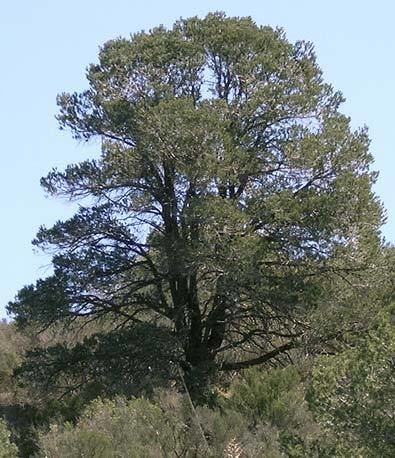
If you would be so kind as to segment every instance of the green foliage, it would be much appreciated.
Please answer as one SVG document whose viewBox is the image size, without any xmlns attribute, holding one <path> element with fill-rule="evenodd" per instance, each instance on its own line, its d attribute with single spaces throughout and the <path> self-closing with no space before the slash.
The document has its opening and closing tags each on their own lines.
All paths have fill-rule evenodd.
<svg viewBox="0 0 395 458">
<path fill-rule="evenodd" d="M 17 332 L 14 325 L 1 322 L 0 325 L 0 346 L 1 350 L 0 355 L 0 402 L 7 398 L 12 390 L 13 382 L 11 379 L 13 372 L 20 363 L 21 361 L 23 349 L 26 343 L 26 339 Z"/>
<path fill-rule="evenodd" d="M 315 420 L 306 400 L 307 381 L 305 379 L 309 372 L 300 363 L 299 367 L 291 366 L 281 369 L 273 369 L 266 371 L 252 368 L 243 372 L 241 379 L 232 384 L 226 400 L 223 404 L 226 409 L 242 413 L 244 417 L 249 419 L 250 424 L 264 424 L 266 429 L 265 439 L 273 451 L 276 450 L 277 456 L 303 457 L 308 456 L 331 457 L 335 448 L 335 443 L 330 434 L 325 433 L 321 427 Z"/>
<path fill-rule="evenodd" d="M 128 401 L 122 398 L 112 400 L 96 400 L 86 409 L 85 405 L 96 393 L 95 388 L 87 386 L 86 390 L 58 401 L 52 399 L 56 391 L 49 386 L 45 405 L 34 407 L 13 407 L 5 412 L 22 456 L 32 456 L 36 453 L 48 456 L 104 456 L 177 456 L 227 456 L 228 450 L 239 450 L 245 457 L 331 457 L 378 456 L 392 456 L 391 441 L 391 408 L 393 401 L 393 373 L 387 364 L 393 353 L 393 329 L 391 325 L 391 309 L 381 311 L 368 333 L 359 337 L 353 334 L 348 337 L 348 347 L 338 355 L 319 357 L 313 368 L 313 389 L 309 389 L 311 361 L 296 360 L 296 365 L 280 369 L 259 370 L 254 368 L 245 371 L 228 386 L 228 391 L 218 395 L 211 407 L 199 406 L 194 413 L 185 398 L 168 390 L 161 393 L 153 400 L 139 398 Z M 35 374 L 31 394 L 46 390 L 44 372 L 40 378 Z M 87 367 L 86 375 L 95 368 L 95 359 L 79 361 Z M 107 389 L 104 393 L 122 391 L 122 382 Z M 368 392 L 370 398 L 369 406 L 361 405 Z M 314 408 L 312 412 L 306 400 L 306 391 Z M 116 369 L 113 363 L 109 359 L 109 371 Z M 70 355 L 79 346 L 70 345 Z M 199 424 L 203 428 L 205 439 L 203 441 Z M 75 373 L 76 379 L 80 371 L 76 367 Z M 100 362 L 96 373 L 101 373 Z M 51 367 L 49 359 L 45 366 Z M 64 419 L 73 420 L 66 424 Z M 114 350 L 121 348 L 114 345 Z"/>
<path fill-rule="evenodd" d="M 301 406 L 303 409 L 304 398 L 303 387 L 301 383 L 301 378 L 297 368 L 291 366 L 286 369 L 274 369 L 269 372 L 256 369 L 252 369 L 244 372 L 242 380 L 232 388 L 231 405 L 235 407 L 246 415 L 252 416 L 253 420 L 260 419 L 264 419 L 277 426 L 281 427 L 292 422 L 297 411 Z"/>
<path fill-rule="evenodd" d="M 208 443 L 203 438 L 197 422 L 183 399 L 178 395 L 169 393 L 155 403 L 142 398 L 129 401 L 119 398 L 113 400 L 96 400 L 88 408 L 75 427 L 70 424 L 62 426 L 53 426 L 49 432 L 41 437 L 42 454 L 49 457 L 77 457 L 81 456 L 104 457 L 155 457 L 177 456 L 182 457 L 221 456 L 226 445 L 236 431 L 242 430 L 243 424 L 239 422 L 241 416 L 229 417 L 202 407 L 197 414 L 204 428 Z"/>
<path fill-rule="evenodd" d="M 156 386 L 165 386 L 176 377 L 177 366 L 171 361 L 176 361 L 178 352 L 177 343 L 167 332 L 145 322 L 127 329 L 95 334 L 86 337 L 79 343 L 67 341 L 46 347 L 30 350 L 26 355 L 26 361 L 16 372 L 20 382 L 32 391 L 32 395 L 41 399 L 49 399 L 63 395 L 64 399 L 77 395 L 86 402 L 100 396 L 151 394 Z"/>
<path fill-rule="evenodd" d="M 54 457 L 60 456 L 71 457 L 84 456 L 84 452 L 93 457 L 113 457 L 117 456 L 128 457 L 163 457 L 167 456 L 190 457 L 210 456 L 214 457 L 231 456 L 226 454 L 228 450 L 239 449 L 244 457 L 257 457 L 266 456 L 274 458 L 284 456 L 308 456 L 298 454 L 298 450 L 310 451 L 296 434 L 287 434 L 285 426 L 281 433 L 265 418 L 251 422 L 249 412 L 245 415 L 229 406 L 218 409 L 211 409 L 207 407 L 199 407 L 193 412 L 184 398 L 174 393 L 165 392 L 154 402 L 141 398 L 128 401 L 120 397 L 114 400 L 96 400 L 88 408 L 75 426 L 68 424 L 52 426 L 49 432 L 41 436 L 40 445 L 43 456 Z"/>
<path fill-rule="evenodd" d="M 13 352 L 2 352 L 0 355 L 0 385 L 2 388 L 6 385 L 10 383 L 10 378 L 13 373 L 14 369 L 18 366 L 19 359 L 17 354 Z"/>
<path fill-rule="evenodd" d="M 18 449 L 14 444 L 10 442 L 10 434 L 6 425 L 4 421 L 0 417 L 0 458 L 16 458 L 18 455 Z"/>
<path fill-rule="evenodd" d="M 163 422 L 161 411 L 153 407 L 148 401 L 138 400 L 135 406 L 119 400 L 115 402 L 97 400 L 83 416 L 78 424 L 78 428 L 73 428 L 72 424 L 67 424 L 62 427 L 53 426 L 49 433 L 41 437 L 41 444 L 44 454 L 49 457 L 65 456 L 70 457 L 85 456 L 86 452 L 89 456 L 96 457 L 127 456 L 128 452 L 136 454 L 129 456 L 153 456 L 149 450 L 158 453 L 157 438 L 155 431 L 155 426 L 159 426 L 158 435 L 162 432 L 162 427 L 167 426 Z M 145 431 L 147 440 L 141 444 L 141 435 Z M 135 417 L 140 414 L 141 423 L 137 422 Z M 143 406 L 143 412 L 139 410 Z M 144 430 L 148 425 L 148 430 Z"/>
<path fill-rule="evenodd" d="M 322 422 L 337 433 L 339 440 L 352 445 L 358 445 L 363 451 L 363 456 L 375 456 L 392 457 L 395 453 L 395 420 L 394 416 L 395 394 L 395 375 L 394 366 L 395 344 L 394 315 L 395 309 L 393 305 L 382 311 L 366 333 L 359 338 L 350 341 L 350 347 L 337 355 L 320 357 L 315 364 L 313 375 L 313 402 Z"/>
<path fill-rule="evenodd" d="M 192 410 L 187 400 L 179 394 L 168 390 L 160 393 L 154 401 L 141 398 L 129 400 L 118 398 L 114 400 L 96 400 L 89 405 L 74 427 L 71 423 L 55 423 L 48 432 L 42 434 L 40 441 L 41 456 L 53 457 L 62 456 L 73 458 L 81 456 L 104 457 L 151 457 L 173 456 L 184 457 L 232 457 L 231 451 L 239 453 L 244 457 L 314 457 L 329 458 L 335 456 L 358 456 L 364 450 L 357 444 L 345 444 L 316 422 L 305 398 L 307 386 L 303 371 L 290 367 L 266 372 L 253 369 L 246 371 L 242 378 L 231 384 L 229 391 L 215 407 L 200 406 Z"/>
</svg>

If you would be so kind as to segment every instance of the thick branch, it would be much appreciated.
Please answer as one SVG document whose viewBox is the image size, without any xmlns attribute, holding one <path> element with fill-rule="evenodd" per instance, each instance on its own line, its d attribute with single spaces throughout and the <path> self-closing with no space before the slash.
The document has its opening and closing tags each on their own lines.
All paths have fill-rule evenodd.
<svg viewBox="0 0 395 458">
<path fill-rule="evenodd" d="M 223 363 L 220 369 L 225 371 L 234 370 L 239 370 L 247 368 L 253 366 L 262 364 L 269 361 L 273 359 L 281 354 L 285 353 L 290 350 L 295 348 L 299 345 L 297 341 L 291 341 L 265 354 L 253 359 L 243 361 L 235 362 L 227 362 Z"/>
</svg>

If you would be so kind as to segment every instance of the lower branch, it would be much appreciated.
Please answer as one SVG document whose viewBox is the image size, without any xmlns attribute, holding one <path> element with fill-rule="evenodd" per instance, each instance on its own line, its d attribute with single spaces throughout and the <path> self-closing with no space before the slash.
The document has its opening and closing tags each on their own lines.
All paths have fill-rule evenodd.
<svg viewBox="0 0 395 458">
<path fill-rule="evenodd" d="M 278 356 L 279 355 L 297 347 L 299 343 L 296 341 L 291 341 L 281 346 L 276 348 L 275 349 L 256 358 L 251 359 L 243 361 L 235 362 L 227 362 L 223 363 L 220 369 L 224 371 L 235 370 L 239 370 L 247 368 L 253 366 L 262 364 Z"/>
</svg>

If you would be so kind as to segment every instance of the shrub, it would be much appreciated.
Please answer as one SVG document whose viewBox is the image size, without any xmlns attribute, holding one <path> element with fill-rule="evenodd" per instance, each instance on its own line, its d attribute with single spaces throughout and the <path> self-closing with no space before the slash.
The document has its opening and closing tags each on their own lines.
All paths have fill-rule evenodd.
<svg viewBox="0 0 395 458">
<path fill-rule="evenodd" d="M 5 422 L 0 418 L 0 458 L 13 458 L 18 456 L 18 450 L 15 444 L 11 443 L 10 438 L 10 433 Z"/>
<path fill-rule="evenodd" d="M 230 448 L 236 444 L 243 452 L 242 456 L 247 458 L 261 457 L 264 449 L 261 430 L 250 431 L 247 419 L 237 412 L 214 410 L 207 407 L 200 407 L 193 412 L 183 395 L 171 392 L 162 392 L 155 403 L 142 398 L 127 400 L 123 397 L 112 400 L 96 400 L 92 402 L 75 427 L 70 423 L 52 426 L 48 432 L 40 437 L 40 456 L 50 458 L 60 457 L 67 458 L 87 457 L 96 458 L 113 458 L 118 457 L 137 458 L 182 457 L 186 458 L 227 456 Z"/>
</svg>

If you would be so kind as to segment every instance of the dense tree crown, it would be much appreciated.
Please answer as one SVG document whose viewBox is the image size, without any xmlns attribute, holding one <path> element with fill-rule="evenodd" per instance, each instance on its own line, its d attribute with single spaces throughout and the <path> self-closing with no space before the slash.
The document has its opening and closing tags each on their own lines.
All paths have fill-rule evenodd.
<svg viewBox="0 0 395 458">
<path fill-rule="evenodd" d="M 366 129 L 352 131 L 349 119 L 338 110 L 344 98 L 324 81 L 310 42 L 289 43 L 282 30 L 258 26 L 249 18 L 228 18 L 219 13 L 178 21 L 170 30 L 163 27 L 107 42 L 100 50 L 99 62 L 87 68 L 89 88 L 81 94 L 63 94 L 58 97 L 60 127 L 70 130 L 76 139 L 101 138 L 101 158 L 70 165 L 63 171 L 53 170 L 41 182 L 48 194 L 81 202 L 78 212 L 70 219 L 40 230 L 33 244 L 53 253 L 53 275 L 21 290 L 9 310 L 20 324 L 35 321 L 45 326 L 74 317 L 93 319 L 108 315 L 116 328 L 133 334 L 147 328 L 147 339 L 131 339 L 134 345 L 146 345 L 158 335 L 177 348 L 172 357 L 186 370 L 208 368 L 237 369 L 273 360 L 299 345 L 321 345 L 340 329 L 332 329 L 327 317 L 349 312 L 338 289 L 339 284 L 358 286 L 358 274 L 368 266 L 379 245 L 378 229 L 382 220 L 382 208 L 370 189 L 376 175 L 369 170 L 372 161 Z"/>
</svg>

